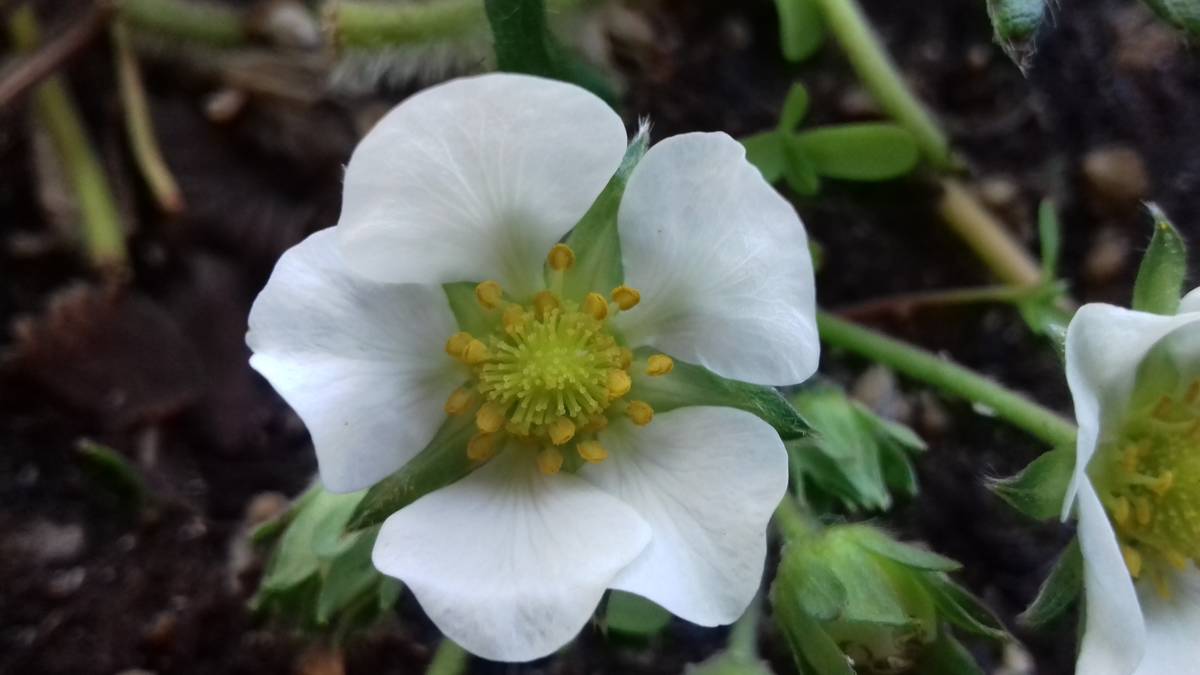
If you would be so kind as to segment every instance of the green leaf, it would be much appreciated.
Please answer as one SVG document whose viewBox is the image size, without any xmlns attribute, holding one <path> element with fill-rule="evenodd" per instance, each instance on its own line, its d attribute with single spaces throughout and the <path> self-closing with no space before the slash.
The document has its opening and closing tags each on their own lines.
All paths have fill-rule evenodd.
<svg viewBox="0 0 1200 675">
<path fill-rule="evenodd" d="M 769 131 L 750 136 L 740 140 L 746 151 L 746 159 L 760 171 L 767 182 L 774 184 L 783 176 L 786 161 L 783 138 L 777 131 Z"/>
<path fill-rule="evenodd" d="M 1185 241 L 1160 209 L 1151 203 L 1148 208 L 1155 221 L 1154 235 L 1144 256 L 1135 283 L 1132 306 L 1135 310 L 1165 315 L 1173 315 L 1177 312 L 1187 271 L 1187 254 Z"/>
<path fill-rule="evenodd" d="M 466 445 L 476 430 L 473 415 L 459 415 L 447 419 L 426 447 L 399 470 L 368 490 L 350 519 L 346 529 L 357 530 L 381 523 L 390 515 L 432 491 L 450 484 L 466 475 L 475 468 L 467 456 Z"/>
<path fill-rule="evenodd" d="M 1010 637 L 1000 621 L 985 605 L 969 592 L 956 584 L 942 573 L 927 573 L 922 576 L 922 582 L 934 603 L 940 616 L 962 630 L 977 636 L 998 640 L 1006 640 Z"/>
<path fill-rule="evenodd" d="M 141 511 L 147 501 L 148 491 L 141 473 L 120 453 L 109 447 L 88 439 L 79 439 L 76 444 L 79 460 L 86 475 L 94 485 L 111 495 L 123 511 L 129 514 L 135 514 Z"/>
<path fill-rule="evenodd" d="M 802 61 L 810 57 L 821 47 L 825 37 L 825 26 L 823 14 L 816 0 L 776 0 L 776 6 L 779 17 L 781 49 L 786 60 L 793 62 Z"/>
<path fill-rule="evenodd" d="M 318 488 L 311 498 L 305 497 L 298 504 L 298 510 L 282 536 L 271 558 L 260 584 L 261 588 L 270 591 L 284 590 L 302 583 L 320 570 L 322 553 L 333 553 L 338 547 L 346 523 L 364 493 L 336 494 Z"/>
<path fill-rule="evenodd" d="M 1019 623 L 1034 629 L 1042 629 L 1060 616 L 1076 602 L 1083 588 L 1083 562 L 1077 538 L 1073 539 L 1056 562 L 1050 574 L 1040 588 L 1037 596 L 1031 604 L 1017 619 Z"/>
<path fill-rule="evenodd" d="M 371 556 L 378 531 L 363 531 L 349 536 L 352 544 L 339 555 L 333 559 L 324 577 L 322 587 L 317 600 L 316 619 L 318 623 L 326 624 L 338 613 L 349 606 L 362 595 L 372 592 L 376 585 L 383 580 L 383 576 L 374 567 Z"/>
<path fill-rule="evenodd" d="M 1147 5 L 1161 18 L 1176 27 L 1194 36 L 1200 34 L 1200 3 L 1196 0 L 1143 0 Z"/>
<path fill-rule="evenodd" d="M 786 134 L 795 130 L 804 118 L 807 113 L 809 105 L 809 95 L 805 87 L 800 83 L 794 83 L 790 89 L 783 105 L 777 130 Z"/>
<path fill-rule="evenodd" d="M 798 194 L 804 196 L 811 196 L 817 194 L 820 188 L 820 179 L 815 165 L 798 143 L 795 134 L 788 134 L 780 136 L 783 142 L 784 172 L 784 177 L 789 187 Z"/>
<path fill-rule="evenodd" d="M 942 626 L 935 641 L 925 648 L 911 672 L 923 675 L 984 675 L 983 671 L 966 648 L 954 638 L 946 626 Z"/>
<path fill-rule="evenodd" d="M 589 209 L 564 240 L 576 254 L 575 264 L 564 278 L 564 293 L 566 297 L 578 299 L 595 290 L 606 292 L 620 285 L 624 279 L 617 223 L 617 213 L 627 182 L 635 167 L 647 150 L 649 143 L 648 127 L 642 127 L 632 140 L 617 171 Z"/>
<path fill-rule="evenodd" d="M 990 480 L 987 487 L 1017 510 L 1037 520 L 1045 520 L 1060 516 L 1067 488 L 1074 472 L 1075 448 L 1063 447 L 1043 453 L 1018 474 L 1010 478 Z"/>
<path fill-rule="evenodd" d="M 491 333 L 496 323 L 496 314 L 490 315 L 479 303 L 476 298 L 475 291 L 477 284 L 473 282 L 456 282 L 442 285 L 460 330 L 468 332 L 476 336 L 482 336 Z"/>
<path fill-rule="evenodd" d="M 1053 201 L 1047 198 L 1040 202 L 1038 210 L 1038 223 L 1042 270 L 1044 279 L 1048 281 L 1057 277 L 1061 248 L 1061 228 Z"/>
<path fill-rule="evenodd" d="M 910 132 L 894 124 L 874 123 L 858 123 L 818 128 L 796 134 L 795 143 L 819 175 L 836 179 L 866 181 L 877 181 L 893 179 L 911 172 L 916 166 L 920 156 L 916 140 Z"/>
<path fill-rule="evenodd" d="M 756 415 L 775 428 L 784 440 L 805 436 L 809 431 L 809 426 L 796 410 L 775 388 L 723 378 L 702 367 L 674 359 L 675 365 L 670 374 L 654 377 L 645 375 L 647 357 L 660 352 L 649 348 L 641 348 L 636 353 L 632 368 L 633 380 L 631 400 L 642 400 L 652 406 L 657 413 L 689 406 L 722 406 L 740 409 Z"/>
<path fill-rule="evenodd" d="M 605 616 L 608 629 L 623 635 L 645 639 L 650 638 L 662 632 L 670 622 L 672 614 L 655 603 L 636 594 L 613 590 L 608 599 Z"/>
<path fill-rule="evenodd" d="M 919 548 L 892 538 L 880 530 L 867 526 L 854 526 L 855 539 L 860 545 L 874 553 L 910 568 L 932 571 L 949 572 L 961 569 L 961 564 L 954 560 L 924 549 Z"/>
<path fill-rule="evenodd" d="M 777 581 L 771 593 L 771 599 L 775 622 L 782 631 L 791 650 L 798 669 L 804 673 L 812 672 L 818 675 L 855 675 L 847 659 L 830 636 L 825 632 L 817 621 L 807 615 L 793 599 L 790 593 L 780 598 L 780 587 Z"/>
</svg>

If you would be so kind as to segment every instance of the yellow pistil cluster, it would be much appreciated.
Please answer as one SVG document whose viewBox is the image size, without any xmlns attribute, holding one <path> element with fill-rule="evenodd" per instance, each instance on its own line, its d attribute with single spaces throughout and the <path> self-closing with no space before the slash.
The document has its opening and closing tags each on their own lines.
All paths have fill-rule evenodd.
<svg viewBox="0 0 1200 675">
<path fill-rule="evenodd" d="M 468 444 L 467 453 L 475 462 L 490 459 L 508 438 L 535 449 L 537 467 L 546 474 L 606 459 L 608 454 L 595 435 L 607 425 L 611 414 L 626 414 L 636 425 L 650 424 L 654 411 L 645 401 L 625 400 L 632 387 L 632 352 L 618 341 L 608 321 L 613 315 L 634 308 L 641 299 L 637 290 L 623 285 L 612 290 L 608 297 L 593 291 L 578 299 L 563 297 L 563 279 L 575 262 L 575 253 L 565 244 L 556 244 L 546 259 L 552 272 L 550 286 L 525 302 L 510 301 L 496 281 L 485 281 L 477 285 L 474 298 L 493 320 L 492 332 L 479 336 L 458 332 L 446 342 L 447 353 L 470 368 L 471 380 L 451 395 L 444 407 L 449 415 L 473 413 L 477 432 Z M 646 373 L 654 377 L 668 374 L 674 362 L 665 355 L 653 355 L 647 363 Z M 574 453 L 563 454 L 564 448 L 572 448 Z"/>
<path fill-rule="evenodd" d="M 1103 447 L 1093 477 L 1121 542 L 1123 556 L 1132 578 L 1148 577 L 1164 598 L 1172 593 L 1168 581 L 1171 570 L 1184 570 L 1190 561 L 1200 563 L 1200 381 L 1194 381 L 1180 396 L 1162 396 L 1154 405 L 1129 415 L 1115 442 Z"/>
</svg>

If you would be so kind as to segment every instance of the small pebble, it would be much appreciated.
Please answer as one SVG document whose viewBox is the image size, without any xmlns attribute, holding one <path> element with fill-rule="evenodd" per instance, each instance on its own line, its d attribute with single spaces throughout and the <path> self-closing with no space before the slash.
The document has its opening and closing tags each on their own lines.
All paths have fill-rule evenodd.
<svg viewBox="0 0 1200 675">
<path fill-rule="evenodd" d="M 1086 186 L 1091 194 L 1101 205 L 1120 206 L 1127 206 L 1135 204 L 1148 195 L 1151 187 L 1148 171 L 1140 154 L 1133 148 L 1123 145 L 1112 145 L 1093 149 L 1086 153 L 1081 162 L 1082 172 Z"/>
<path fill-rule="evenodd" d="M 1112 228 L 1104 228 L 1097 233 L 1084 261 L 1084 274 L 1089 281 L 1096 284 L 1104 284 L 1115 280 L 1125 268 L 1132 251 L 1129 241 L 1124 235 Z"/>
<path fill-rule="evenodd" d="M 256 494 L 246 507 L 245 518 L 246 525 L 250 528 L 256 527 L 273 519 L 284 512 L 290 504 L 290 500 L 284 495 L 278 492 L 269 491 Z"/>
<path fill-rule="evenodd" d="M 5 547 L 20 555 L 26 556 L 35 562 L 43 564 L 65 563 L 74 560 L 82 553 L 86 543 L 85 530 L 79 524 L 69 524 L 61 525 L 45 520 L 36 520 L 10 538 Z"/>
<path fill-rule="evenodd" d="M 875 100 L 868 91 L 860 86 L 855 85 L 846 89 L 839 98 L 837 103 L 840 114 L 845 117 L 851 119 L 878 118 L 882 112 Z"/>
<path fill-rule="evenodd" d="M 55 575 L 47 582 L 46 590 L 48 595 L 56 599 L 65 599 L 71 596 L 83 585 L 87 575 L 84 567 L 74 567 Z"/>
</svg>

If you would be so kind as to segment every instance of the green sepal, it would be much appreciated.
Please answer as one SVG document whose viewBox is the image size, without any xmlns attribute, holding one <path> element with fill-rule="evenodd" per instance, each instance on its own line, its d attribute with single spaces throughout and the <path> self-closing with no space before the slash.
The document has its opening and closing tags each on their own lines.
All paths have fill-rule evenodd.
<svg viewBox="0 0 1200 675">
<path fill-rule="evenodd" d="M 782 631 L 789 646 L 798 669 L 801 673 L 812 673 L 816 675 L 856 675 L 842 651 L 816 620 L 806 614 L 797 603 L 793 602 L 791 596 L 781 597 L 780 583 L 777 579 L 770 594 L 775 623 Z"/>
<path fill-rule="evenodd" d="M 814 0 L 775 0 L 779 20 L 781 49 L 786 60 L 793 62 L 803 61 L 812 56 L 822 46 L 826 34 L 824 17 L 818 2 Z"/>
<path fill-rule="evenodd" d="M 816 174 L 829 178 L 860 181 L 880 181 L 893 179 L 911 172 L 917 165 L 920 155 L 915 138 L 909 131 L 897 125 L 884 123 L 856 123 L 823 127 L 797 133 L 794 137 L 796 147 L 812 166 Z"/>
<path fill-rule="evenodd" d="M 1152 203 L 1146 205 L 1155 221 L 1153 237 L 1140 265 L 1134 288 L 1132 306 L 1134 310 L 1164 315 L 1174 315 L 1178 309 L 1187 271 L 1187 254 L 1185 241 L 1160 209 Z"/>
<path fill-rule="evenodd" d="M 643 400 L 659 413 L 688 406 L 719 406 L 736 408 L 754 414 L 772 426 L 784 440 L 802 437 L 809 433 L 810 427 L 792 405 L 773 387 L 752 384 L 721 377 L 701 366 L 690 364 L 674 358 L 674 368 L 669 374 L 655 377 L 645 375 L 647 357 L 660 352 L 651 348 L 641 348 L 636 351 L 632 372 L 634 378 L 629 400 Z"/>
<path fill-rule="evenodd" d="M 261 589 L 277 591 L 298 585 L 319 571 L 321 560 L 335 557 L 348 540 L 343 535 L 346 524 L 364 493 L 337 494 L 315 487 L 311 497 L 307 495 L 298 502 L 295 515 L 281 537 L 268 565 L 260 585 Z"/>
<path fill-rule="evenodd" d="M 392 514 L 430 492 L 450 484 L 470 473 L 476 467 L 466 454 L 466 445 L 476 430 L 473 415 L 460 415 L 447 418 L 426 447 L 399 470 L 369 489 L 350 518 L 347 529 L 353 531 L 379 524 Z"/>
<path fill-rule="evenodd" d="M 862 547 L 872 552 L 909 568 L 928 571 L 951 572 L 961 569 L 961 564 L 954 560 L 933 552 L 905 543 L 869 526 L 854 526 L 855 540 Z"/>
<path fill-rule="evenodd" d="M 643 126 L 630 143 L 619 167 L 604 189 L 573 229 L 569 232 L 564 241 L 576 255 L 575 264 L 564 277 L 563 289 L 566 297 L 580 300 L 591 290 L 604 294 L 622 284 L 624 278 L 617 218 L 620 203 L 629 178 L 649 146 L 649 127 Z M 547 268 L 546 275 L 549 284 L 551 271 Z"/>
<path fill-rule="evenodd" d="M 487 313 L 476 299 L 475 290 L 477 284 L 473 282 L 455 282 L 443 284 L 443 288 L 460 330 L 468 332 L 475 336 L 483 336 L 491 333 L 496 323 L 496 315 Z"/>
<path fill-rule="evenodd" d="M 971 634 L 996 640 L 1006 640 L 1011 637 L 995 614 L 972 594 L 940 573 L 926 573 L 920 576 L 922 585 L 928 593 L 941 617 L 958 628 Z"/>
<path fill-rule="evenodd" d="M 683 671 L 684 675 L 775 675 L 768 664 L 755 656 L 730 649 L 719 653 L 698 664 L 689 664 Z"/>
<path fill-rule="evenodd" d="M 939 628 L 937 639 L 924 649 L 911 672 L 923 675 L 985 675 L 983 671 L 968 650 L 954 638 L 946 625 Z"/>
<path fill-rule="evenodd" d="M 650 600 L 636 594 L 615 590 L 610 593 L 605 608 L 605 624 L 610 631 L 624 636 L 645 640 L 660 634 L 670 623 L 672 616 L 668 611 Z"/>
<path fill-rule="evenodd" d="M 327 624 L 342 609 L 349 606 L 359 597 L 370 592 L 383 578 L 373 565 L 371 556 L 378 530 L 365 530 L 349 536 L 350 544 L 342 552 L 330 561 L 316 605 L 316 619 L 319 624 Z"/>
<path fill-rule="evenodd" d="M 801 83 L 795 83 L 789 90 L 782 107 L 777 129 L 783 133 L 793 132 L 803 120 L 808 111 L 810 98 L 806 89 Z"/>
<path fill-rule="evenodd" d="M 824 547 L 815 540 L 809 539 L 791 542 L 782 552 L 778 575 L 783 582 L 775 592 L 790 594 L 788 599 L 799 604 L 806 614 L 815 619 L 825 621 L 836 619 L 844 613 L 848 600 L 848 593 L 846 587 L 821 554 Z"/>
<path fill-rule="evenodd" d="M 1075 448 L 1063 447 L 1043 453 L 1018 474 L 1009 478 L 989 480 L 987 484 L 991 491 L 1017 510 L 1034 519 L 1045 520 L 1058 517 L 1061 513 L 1066 492 L 1074 471 Z"/>
<path fill-rule="evenodd" d="M 1077 538 L 1073 539 L 1057 560 L 1047 579 L 1043 582 L 1035 599 L 1026 610 L 1019 615 L 1017 619 L 1020 624 L 1035 629 L 1043 628 L 1059 617 L 1077 601 L 1083 589 L 1083 561 Z"/>
</svg>

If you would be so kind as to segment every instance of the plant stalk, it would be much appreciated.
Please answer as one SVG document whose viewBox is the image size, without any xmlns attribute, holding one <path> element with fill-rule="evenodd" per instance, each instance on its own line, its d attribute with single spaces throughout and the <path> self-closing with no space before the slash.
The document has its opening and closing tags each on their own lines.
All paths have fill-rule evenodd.
<svg viewBox="0 0 1200 675">
<path fill-rule="evenodd" d="M 957 180 L 952 178 L 943 178 L 939 181 L 943 192 L 936 207 L 942 218 L 975 252 L 996 277 L 1005 283 L 1016 286 L 1032 286 L 1042 281 L 1042 268 L 1025 249 L 1016 242 L 1000 222 L 978 202 L 976 198 Z"/>
<path fill-rule="evenodd" d="M 460 675 L 465 672 L 469 657 L 466 651 L 456 643 L 448 638 L 444 638 L 439 645 L 426 671 L 426 675 Z"/>
<path fill-rule="evenodd" d="M 117 0 L 118 15 L 135 32 L 145 32 L 162 38 L 180 40 L 216 47 L 230 47 L 245 44 L 250 37 L 245 17 L 236 10 L 202 0 L 195 1 L 179 0 Z"/>
</svg>

